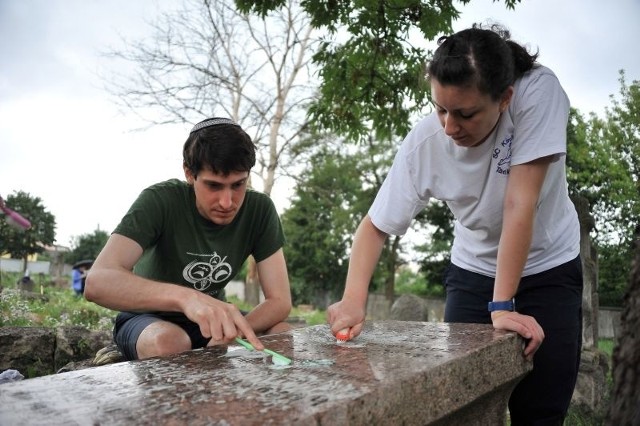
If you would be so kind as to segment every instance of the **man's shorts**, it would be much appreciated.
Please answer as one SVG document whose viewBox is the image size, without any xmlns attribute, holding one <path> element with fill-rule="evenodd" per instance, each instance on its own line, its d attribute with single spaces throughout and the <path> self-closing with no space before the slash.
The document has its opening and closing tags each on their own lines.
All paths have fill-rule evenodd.
<svg viewBox="0 0 640 426">
<path fill-rule="evenodd" d="M 136 347 L 137 342 L 140 335 L 144 329 L 154 322 L 159 321 L 167 321 L 175 324 L 179 326 L 187 333 L 191 340 L 193 349 L 205 347 L 210 339 L 203 336 L 200 331 L 198 324 L 191 321 L 182 313 L 144 313 L 120 312 L 116 318 L 113 334 L 114 340 L 126 360 L 133 360 L 138 359 Z"/>
</svg>

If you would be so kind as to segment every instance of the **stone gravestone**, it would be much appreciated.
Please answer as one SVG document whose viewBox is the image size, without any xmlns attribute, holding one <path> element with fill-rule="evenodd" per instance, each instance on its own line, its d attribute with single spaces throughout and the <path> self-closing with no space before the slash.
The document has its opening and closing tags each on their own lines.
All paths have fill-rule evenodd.
<svg viewBox="0 0 640 426">
<path fill-rule="evenodd" d="M 391 308 L 390 315 L 390 320 L 413 321 L 428 321 L 428 310 L 425 302 L 421 297 L 411 294 L 403 294 L 395 300 Z"/>
<path fill-rule="evenodd" d="M 61 425 L 80 424 L 120 425 L 124 424 L 253 425 L 273 424 L 326 426 L 391 425 L 473 426 L 504 424 L 507 400 L 513 388 L 533 367 L 522 355 L 522 339 L 514 333 L 495 330 L 488 324 L 453 324 L 398 321 L 375 321 L 366 323 L 362 334 L 350 342 L 338 344 L 326 325 L 302 328 L 263 337 L 265 346 L 292 359 L 293 363 L 287 366 L 274 365 L 260 353 L 250 352 L 236 345 L 195 350 L 171 356 L 124 362 L 4 384 L 0 385 L 0 425 L 26 424 Z"/>
<path fill-rule="evenodd" d="M 27 293 L 31 293 L 33 292 L 35 287 L 35 283 L 30 277 L 27 272 L 27 274 L 20 279 L 17 284 L 18 289 L 23 292 Z"/>
<path fill-rule="evenodd" d="M 606 389 L 606 374 L 608 370 L 607 357 L 597 348 L 598 336 L 598 314 L 599 304 L 597 291 L 598 285 L 598 274 L 597 253 L 592 243 L 589 235 L 595 224 L 592 216 L 590 215 L 588 201 L 582 197 L 574 197 L 572 200 L 576 208 L 579 217 L 581 237 L 580 242 L 580 254 L 582 263 L 584 284 L 582 309 L 583 313 L 583 326 L 581 359 L 577 382 L 572 400 L 572 404 L 580 407 L 584 410 L 600 414 L 604 409 Z"/>
</svg>

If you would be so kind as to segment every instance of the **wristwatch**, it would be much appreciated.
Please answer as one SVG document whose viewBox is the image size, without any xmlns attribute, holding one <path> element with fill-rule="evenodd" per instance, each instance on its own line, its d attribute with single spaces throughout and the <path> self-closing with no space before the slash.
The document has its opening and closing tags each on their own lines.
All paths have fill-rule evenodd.
<svg viewBox="0 0 640 426">
<path fill-rule="evenodd" d="M 493 301 L 488 303 L 488 310 L 489 312 L 500 311 L 515 311 L 515 298 L 510 299 L 512 300 L 506 301 Z"/>
</svg>

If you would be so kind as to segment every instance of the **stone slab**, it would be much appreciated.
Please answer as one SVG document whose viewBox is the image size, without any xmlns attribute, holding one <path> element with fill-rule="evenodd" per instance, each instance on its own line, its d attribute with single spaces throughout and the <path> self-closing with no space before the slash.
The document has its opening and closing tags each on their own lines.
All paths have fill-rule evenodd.
<svg viewBox="0 0 640 426">
<path fill-rule="evenodd" d="M 173 356 L 121 363 L 26 380 L 0 385 L 0 425 L 118 425 L 122 424 L 153 425 L 285 425 L 465 424 L 499 424 L 506 411 L 506 402 L 512 388 L 533 366 L 522 357 L 522 340 L 513 333 L 496 331 L 489 325 L 394 321 L 367 322 L 364 333 L 346 344 L 336 344 L 326 325 L 302 328 L 262 338 L 265 346 L 293 359 L 291 366 L 276 366 L 260 354 L 235 346 L 191 351 Z"/>
</svg>

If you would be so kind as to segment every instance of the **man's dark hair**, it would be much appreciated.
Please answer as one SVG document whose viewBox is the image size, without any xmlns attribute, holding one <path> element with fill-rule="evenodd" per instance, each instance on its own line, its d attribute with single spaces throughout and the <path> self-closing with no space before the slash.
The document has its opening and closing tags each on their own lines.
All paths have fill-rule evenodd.
<svg viewBox="0 0 640 426">
<path fill-rule="evenodd" d="M 190 134 L 183 147 L 183 163 L 195 178 L 202 169 L 209 169 L 215 173 L 227 176 L 232 172 L 245 171 L 250 171 L 255 164 L 255 146 L 247 133 L 237 124 L 225 119 L 208 126 L 198 127 L 207 122 L 216 119 L 207 119 L 197 124 Z"/>
</svg>

